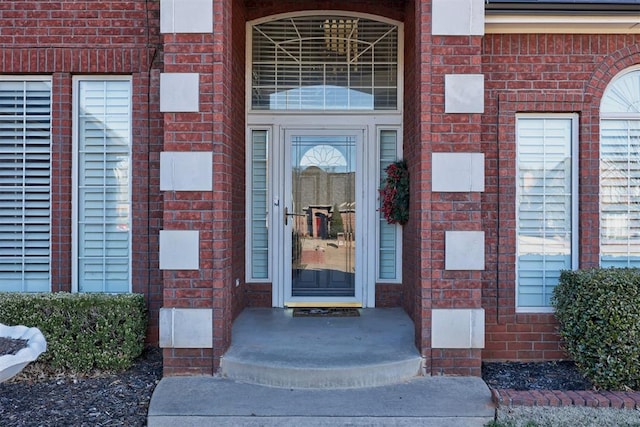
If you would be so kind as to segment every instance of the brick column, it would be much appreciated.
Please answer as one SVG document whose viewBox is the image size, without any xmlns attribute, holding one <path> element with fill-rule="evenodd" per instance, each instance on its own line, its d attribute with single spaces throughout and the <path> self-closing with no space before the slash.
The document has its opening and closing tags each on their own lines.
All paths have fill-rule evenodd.
<svg viewBox="0 0 640 427">
<path fill-rule="evenodd" d="M 160 344 L 164 349 L 164 375 L 213 374 L 219 366 L 220 358 L 230 343 L 234 284 L 233 252 L 232 175 L 241 175 L 244 171 L 234 172 L 232 158 L 232 133 L 237 116 L 230 101 L 233 85 L 229 84 L 232 63 L 231 32 L 232 1 L 197 1 L 197 8 L 188 2 L 177 0 L 162 0 L 161 30 L 164 34 L 164 51 L 165 67 L 161 82 L 161 109 L 164 113 L 164 151 L 161 157 L 161 188 L 164 198 L 163 230 L 160 235 L 160 267 L 163 271 L 164 303 L 160 318 Z M 245 145 L 241 137 L 239 144 Z"/>
<path fill-rule="evenodd" d="M 431 160 L 430 229 L 431 233 L 429 259 L 431 270 L 431 279 L 422 281 L 423 292 L 430 295 L 430 316 L 421 320 L 424 329 L 430 327 L 431 374 L 480 375 L 481 361 L 481 350 L 484 345 L 484 313 L 481 306 L 481 276 L 484 269 L 484 237 L 481 214 L 481 194 L 484 189 L 484 157 L 481 151 L 481 116 L 484 110 L 484 78 L 481 73 L 481 44 L 484 27 L 484 10 L 482 0 L 432 0 L 431 72 L 431 121 L 429 131 L 423 133 L 423 140 L 430 140 Z"/>
</svg>

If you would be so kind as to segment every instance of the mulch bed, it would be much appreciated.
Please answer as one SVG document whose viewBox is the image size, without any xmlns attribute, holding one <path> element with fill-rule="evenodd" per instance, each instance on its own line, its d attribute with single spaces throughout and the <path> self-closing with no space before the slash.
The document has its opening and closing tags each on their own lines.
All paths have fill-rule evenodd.
<svg viewBox="0 0 640 427">
<path fill-rule="evenodd" d="M 626 409 L 640 409 L 640 392 L 634 391 L 601 391 L 594 389 L 593 385 L 580 373 L 572 362 L 545 362 L 527 363 L 508 362 L 504 363 L 483 363 L 482 374 L 483 379 L 491 389 L 493 402 L 500 406 L 581 406 Z"/>
<path fill-rule="evenodd" d="M 0 337 L 0 356 L 7 355 L 14 355 L 27 346 L 28 341 L 21 339 L 15 339 L 4 337 Z"/>
<path fill-rule="evenodd" d="M 104 374 L 97 373 L 90 377 L 82 378 L 70 375 L 63 375 L 48 377 L 40 371 L 37 362 L 28 365 L 22 373 L 7 382 L 0 384 L 0 424 L 4 427 L 49 426 L 146 426 L 148 407 L 154 389 L 162 376 L 162 363 L 161 350 L 157 348 L 148 348 L 129 370 L 120 373 Z"/>
</svg>

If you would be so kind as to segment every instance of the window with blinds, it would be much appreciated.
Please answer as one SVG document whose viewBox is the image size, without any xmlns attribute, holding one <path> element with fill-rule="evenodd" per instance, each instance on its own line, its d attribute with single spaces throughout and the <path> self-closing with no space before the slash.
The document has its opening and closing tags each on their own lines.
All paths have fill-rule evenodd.
<svg viewBox="0 0 640 427">
<path fill-rule="evenodd" d="M 255 129 L 251 133 L 251 140 L 249 151 L 251 162 L 249 169 L 250 177 L 249 226 L 248 234 L 250 238 L 249 252 L 248 257 L 249 261 L 248 265 L 250 270 L 248 276 L 252 280 L 265 280 L 269 278 L 269 239 L 267 223 L 268 219 L 268 185 L 267 176 L 268 160 L 267 156 L 268 150 L 268 131 Z"/>
<path fill-rule="evenodd" d="M 260 23 L 252 26 L 252 40 L 251 105 L 253 110 L 396 110 L 398 106 L 398 26 L 368 19 L 344 16 L 298 16 Z"/>
<path fill-rule="evenodd" d="M 573 152 L 576 145 L 575 124 L 578 119 L 574 116 L 560 116 L 556 115 L 534 116 L 522 115 L 517 118 L 517 260 L 517 308 L 522 311 L 543 311 L 549 308 L 553 289 L 557 284 L 561 270 L 577 268 L 577 256 L 575 234 L 577 211 L 575 200 L 576 167 Z"/>
<path fill-rule="evenodd" d="M 51 190 L 51 83 L 49 79 L 16 80 L 4 79 L 0 81 L 0 291 L 29 292 L 50 292 L 50 244 L 51 210 L 50 196 Z"/>
<path fill-rule="evenodd" d="M 398 281 L 400 277 L 399 241 L 400 227 L 398 224 L 389 224 L 378 209 L 378 237 L 379 243 L 378 266 L 378 280 L 390 282 Z M 384 170 L 390 164 L 398 160 L 398 131 L 394 129 L 386 129 L 379 132 L 379 180 L 381 186 L 386 177 Z M 379 208 L 382 202 L 380 199 L 377 206 Z"/>
<path fill-rule="evenodd" d="M 79 78 L 76 82 L 77 103 L 76 107 L 77 139 L 76 183 L 77 187 L 76 208 L 76 248 L 77 257 L 76 288 L 79 292 L 96 292 L 119 293 L 130 292 L 131 215 L 130 179 L 131 173 L 131 84 L 129 80 L 102 80 Z"/>
<path fill-rule="evenodd" d="M 622 74 L 612 82 L 605 92 L 601 104 L 600 141 L 600 266 L 605 267 L 640 267 L 640 70 L 636 69 Z"/>
</svg>

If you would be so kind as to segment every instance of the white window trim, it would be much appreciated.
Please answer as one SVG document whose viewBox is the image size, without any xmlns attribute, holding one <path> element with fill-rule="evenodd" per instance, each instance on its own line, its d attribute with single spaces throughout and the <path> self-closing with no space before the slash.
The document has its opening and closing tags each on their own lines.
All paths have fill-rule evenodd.
<svg viewBox="0 0 640 427">
<path fill-rule="evenodd" d="M 579 177 L 579 173 L 578 169 L 579 163 L 579 115 L 575 113 L 521 113 L 516 115 L 516 136 L 515 140 L 516 148 L 516 174 L 518 170 L 517 146 L 519 139 L 517 132 L 517 123 L 520 118 L 535 119 L 571 119 L 572 123 L 571 128 L 572 133 L 571 150 L 571 189 L 572 193 L 571 208 L 571 261 L 571 269 L 577 269 L 579 265 L 579 187 L 578 183 Z M 515 297 L 516 313 L 551 313 L 555 312 L 554 308 L 550 306 L 532 307 L 520 307 L 518 299 L 518 241 L 519 219 L 517 206 L 518 194 L 516 194 L 516 226 L 515 231 L 516 249 L 514 269 L 515 273 Z"/>
<path fill-rule="evenodd" d="M 50 133 L 49 169 L 50 195 L 52 187 L 51 182 L 53 174 L 53 128 L 53 90 L 52 77 L 47 75 L 7 75 L 3 76 L 0 76 L 0 81 L 14 81 L 21 82 L 36 81 L 47 82 L 50 87 L 50 125 L 49 129 Z M 48 232 L 49 250 L 48 254 L 49 260 L 48 283 L 48 290 L 50 293 L 52 284 L 52 273 L 51 269 L 52 265 L 52 231 L 53 203 L 51 198 L 50 200 L 49 213 L 49 234 Z"/>
<path fill-rule="evenodd" d="M 131 76 L 96 75 L 73 76 L 72 87 L 72 92 L 73 96 L 72 105 L 72 217 L 72 283 L 71 290 L 74 294 L 79 292 L 79 264 L 78 260 L 79 250 L 78 237 L 79 239 L 78 222 L 79 198 L 78 190 L 79 180 L 78 174 L 79 158 L 78 152 L 79 142 L 78 116 L 79 112 L 79 87 L 80 81 L 129 81 L 132 89 L 129 116 L 131 120 L 130 133 L 129 137 L 131 142 L 129 149 L 130 163 L 129 178 L 129 186 L 130 204 L 133 205 L 132 183 L 134 174 L 133 171 L 133 103 L 133 80 Z M 132 283 L 133 273 L 132 268 L 133 234 L 130 225 L 129 236 L 129 283 L 128 292 L 132 292 Z M 130 214 L 132 220 L 133 212 L 131 209 Z"/>
</svg>

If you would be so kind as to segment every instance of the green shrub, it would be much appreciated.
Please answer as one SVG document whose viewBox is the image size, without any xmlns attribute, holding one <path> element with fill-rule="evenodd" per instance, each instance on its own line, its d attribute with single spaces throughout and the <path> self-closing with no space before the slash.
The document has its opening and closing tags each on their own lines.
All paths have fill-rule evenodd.
<svg viewBox="0 0 640 427">
<path fill-rule="evenodd" d="M 578 367 L 596 386 L 606 389 L 618 390 L 627 389 L 640 389 L 640 269 L 617 269 L 609 268 L 562 272 L 558 286 L 555 288 L 552 300 L 560 326 L 560 333 L 567 351 Z"/>
<path fill-rule="evenodd" d="M 125 294 L 119 295 L 97 294 L 46 293 L 40 294 L 11 293 L 0 293 L 0 323 L 11 325 L 22 325 L 39 328 L 47 340 L 47 351 L 39 357 L 37 361 L 44 363 L 54 370 L 61 370 L 84 373 L 97 369 L 104 370 L 122 370 L 130 367 L 134 359 L 140 355 L 143 349 L 146 329 L 146 310 L 143 296 L 139 294 Z"/>
</svg>

